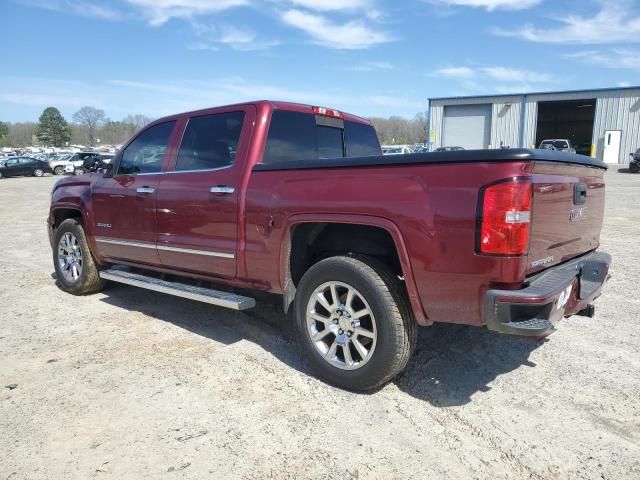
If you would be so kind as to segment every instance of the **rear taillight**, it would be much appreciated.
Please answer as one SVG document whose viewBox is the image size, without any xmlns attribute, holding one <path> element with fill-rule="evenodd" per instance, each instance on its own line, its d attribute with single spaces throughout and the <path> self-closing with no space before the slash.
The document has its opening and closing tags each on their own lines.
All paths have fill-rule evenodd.
<svg viewBox="0 0 640 480">
<path fill-rule="evenodd" d="M 496 255 L 522 255 L 528 253 L 532 199 L 532 184 L 530 179 L 522 179 L 518 178 L 487 186 L 481 192 L 479 202 L 480 207 L 478 225 L 477 251 L 481 254 Z"/>
</svg>

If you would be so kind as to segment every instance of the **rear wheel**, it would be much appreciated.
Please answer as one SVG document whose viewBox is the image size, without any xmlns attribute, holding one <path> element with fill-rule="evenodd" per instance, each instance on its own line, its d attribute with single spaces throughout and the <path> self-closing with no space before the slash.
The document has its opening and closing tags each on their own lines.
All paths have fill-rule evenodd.
<svg viewBox="0 0 640 480">
<path fill-rule="evenodd" d="M 633 173 L 638 173 L 640 170 L 640 166 L 639 166 L 636 164 L 630 164 L 629 167 L 630 172 Z"/>
<path fill-rule="evenodd" d="M 74 174 L 77 175 L 82 175 L 84 172 L 85 171 L 81 168 L 77 168 L 74 170 Z"/>
<path fill-rule="evenodd" d="M 355 390 L 367 390 L 380 386 L 394 377 L 405 367 L 415 346 L 417 328 L 402 284 L 388 267 L 370 258 L 357 258 L 340 256 L 325 259 L 312 266 L 301 279 L 295 298 L 295 319 L 302 346 L 318 375 L 328 382 L 340 387 Z"/>
<path fill-rule="evenodd" d="M 33 175 L 37 177 L 42 177 L 44 174 L 44 170 L 40 169 L 41 168 L 37 168 L 33 170 Z"/>
<path fill-rule="evenodd" d="M 54 174 L 56 175 L 60 175 L 64 174 L 65 170 L 63 166 L 58 166 L 54 168 Z"/>
<path fill-rule="evenodd" d="M 105 283 L 99 276 L 97 267 L 90 251 L 82 225 L 77 219 L 68 219 L 63 221 L 57 229 L 54 237 L 53 260 L 57 278 L 62 289 L 75 295 L 79 295 L 94 292 L 102 289 Z"/>
</svg>

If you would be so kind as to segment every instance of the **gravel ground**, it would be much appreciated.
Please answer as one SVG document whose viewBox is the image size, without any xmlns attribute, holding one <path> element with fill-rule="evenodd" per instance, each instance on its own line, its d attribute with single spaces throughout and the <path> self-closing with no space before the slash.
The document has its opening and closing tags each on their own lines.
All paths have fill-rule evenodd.
<svg viewBox="0 0 640 480">
<path fill-rule="evenodd" d="M 421 329 L 417 352 L 401 377 L 372 394 L 353 394 L 333 388 L 315 379 L 290 336 L 287 322 L 270 303 L 262 301 L 254 313 L 242 314 L 113 283 L 102 293 L 78 298 L 64 293 L 55 286 L 45 223 L 53 178 L 19 178 L 0 181 L 0 326 L 0 479 L 125 478 L 310 478 L 318 479 L 409 478 L 640 479 L 640 300 L 636 294 L 640 273 L 637 242 L 640 238 L 640 175 L 608 171 L 607 213 L 601 246 L 615 256 L 613 275 L 593 319 L 575 317 L 560 322 L 557 332 L 544 343 L 499 336 L 478 328 L 444 325 Z"/>
</svg>

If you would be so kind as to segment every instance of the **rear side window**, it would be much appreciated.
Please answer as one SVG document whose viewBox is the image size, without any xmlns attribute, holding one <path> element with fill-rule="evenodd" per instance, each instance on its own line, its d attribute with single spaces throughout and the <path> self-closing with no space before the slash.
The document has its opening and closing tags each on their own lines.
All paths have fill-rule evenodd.
<svg viewBox="0 0 640 480">
<path fill-rule="evenodd" d="M 291 162 L 300 160 L 317 159 L 318 153 L 315 117 L 311 115 L 297 112 L 283 111 L 275 111 L 272 116 L 263 161 L 264 163 Z"/>
<path fill-rule="evenodd" d="M 370 156 L 381 155 L 381 149 L 375 129 L 371 126 L 355 122 L 345 121 L 345 128 L 346 156 L 351 157 Z"/>
<path fill-rule="evenodd" d="M 280 162 L 292 162 L 308 160 L 337 158 L 357 156 L 380 155 L 381 151 L 374 127 L 363 124 L 324 117 L 317 117 L 311 114 L 279 110 L 273 112 L 263 159 L 264 164 Z"/>
<path fill-rule="evenodd" d="M 176 163 L 176 171 L 207 170 L 226 167 L 233 164 L 235 157 L 244 119 L 244 112 L 230 112 L 190 118 L 181 144 Z"/>
<path fill-rule="evenodd" d="M 153 126 L 143 132 L 130 143 L 123 152 L 122 157 L 117 174 L 157 173 L 161 171 L 162 162 L 169 143 L 170 136 L 175 125 L 175 121 L 170 121 Z"/>
</svg>

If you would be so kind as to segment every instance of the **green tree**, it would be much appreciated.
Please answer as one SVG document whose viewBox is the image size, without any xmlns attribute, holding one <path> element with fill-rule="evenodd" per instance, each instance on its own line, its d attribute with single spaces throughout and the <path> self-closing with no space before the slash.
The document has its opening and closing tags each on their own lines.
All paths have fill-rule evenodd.
<svg viewBox="0 0 640 480">
<path fill-rule="evenodd" d="M 36 130 L 36 137 L 44 144 L 50 146 L 55 146 L 60 147 L 70 140 L 71 136 L 71 131 L 69 125 L 56 107 L 48 107 L 43 112 L 39 119 L 39 123 Z"/>
<path fill-rule="evenodd" d="M 9 134 L 9 127 L 6 123 L 2 122 L 0 122 L 0 146 L 5 146 L 5 144 Z"/>
</svg>

